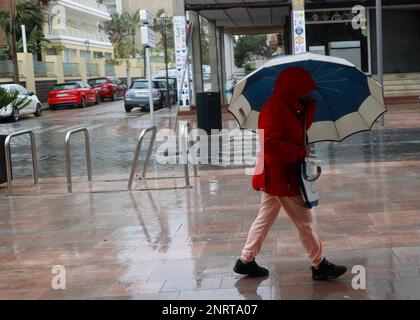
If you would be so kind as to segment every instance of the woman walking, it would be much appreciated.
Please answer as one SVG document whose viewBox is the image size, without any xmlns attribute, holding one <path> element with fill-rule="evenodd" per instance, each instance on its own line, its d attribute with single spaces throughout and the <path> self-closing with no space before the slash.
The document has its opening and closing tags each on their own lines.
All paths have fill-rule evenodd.
<svg viewBox="0 0 420 320">
<path fill-rule="evenodd" d="M 312 226 L 312 215 L 310 209 L 305 206 L 298 184 L 298 162 L 304 159 L 309 151 L 304 144 L 304 119 L 306 119 L 306 128 L 310 128 L 315 112 L 317 102 L 309 95 L 316 87 L 311 75 L 303 68 L 295 67 L 284 70 L 276 79 L 274 92 L 260 113 L 258 123 L 258 128 L 263 131 L 263 137 L 260 141 L 263 146 L 256 168 L 262 168 L 261 172 L 253 176 L 252 184 L 254 189 L 263 192 L 259 212 L 249 231 L 246 243 L 242 251 L 242 255 L 236 262 L 233 270 L 237 273 L 254 277 L 263 277 L 268 275 L 268 270 L 258 265 L 254 258 L 259 252 L 266 236 L 282 207 L 298 229 L 300 240 L 307 253 L 311 264 L 312 276 L 314 280 L 327 280 L 336 278 L 344 274 L 348 269 L 343 266 L 337 266 L 331 263 L 324 257 L 323 246 Z"/>
</svg>

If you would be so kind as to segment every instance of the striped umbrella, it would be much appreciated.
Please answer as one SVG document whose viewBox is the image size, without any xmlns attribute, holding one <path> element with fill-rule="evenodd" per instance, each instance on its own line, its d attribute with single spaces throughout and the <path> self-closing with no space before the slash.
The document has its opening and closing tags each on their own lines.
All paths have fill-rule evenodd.
<svg viewBox="0 0 420 320">
<path fill-rule="evenodd" d="M 308 143 L 323 141 L 341 141 L 347 137 L 358 132 L 370 130 L 375 121 L 386 111 L 384 103 L 382 86 L 345 59 L 309 53 L 299 54 L 300 55 L 284 56 L 273 59 L 237 83 L 234 88 L 232 98 L 228 109 L 235 117 L 241 128 L 256 130 L 258 126 L 258 114 L 273 93 L 275 81 L 279 74 L 288 67 L 302 67 L 310 73 L 317 86 L 317 90 L 313 91 L 313 96 L 318 102 L 313 124 L 308 131 Z"/>
</svg>

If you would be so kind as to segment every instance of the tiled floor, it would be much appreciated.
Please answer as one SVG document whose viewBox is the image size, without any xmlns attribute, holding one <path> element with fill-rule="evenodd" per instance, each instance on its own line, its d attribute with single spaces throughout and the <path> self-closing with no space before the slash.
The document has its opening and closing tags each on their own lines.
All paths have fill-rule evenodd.
<svg viewBox="0 0 420 320">
<path fill-rule="evenodd" d="M 420 160 L 376 161 L 374 156 L 367 161 L 347 163 L 325 163 L 320 181 L 321 203 L 314 211 L 316 227 L 323 241 L 328 259 L 349 266 L 349 271 L 341 280 L 330 282 L 313 282 L 310 276 L 309 265 L 294 228 L 283 212 L 268 235 L 258 261 L 270 269 L 270 277 L 262 279 L 236 278 L 231 269 L 244 243 L 248 229 L 256 214 L 260 195 L 250 188 L 250 177 L 245 175 L 243 168 L 214 170 L 201 170 L 200 177 L 192 179 L 193 189 L 172 189 L 156 191 L 118 191 L 124 187 L 121 182 L 97 184 L 98 191 L 117 190 L 113 192 L 86 193 L 86 184 L 76 182 L 79 189 L 71 195 L 64 194 L 63 179 L 44 180 L 45 184 L 60 182 L 57 194 L 40 194 L 32 196 L 5 197 L 5 185 L 0 186 L 0 299 L 293 299 L 420 299 Z M 386 122 L 397 133 L 400 126 L 420 127 L 420 107 L 416 106 L 394 106 L 387 115 Z M 365 290 L 352 289 L 352 266 L 361 265 L 366 268 L 367 286 Z M 51 286 L 53 275 L 51 271 L 54 265 L 63 265 L 66 271 L 66 290 L 54 290 Z M 35 191 L 27 179 L 16 182 L 16 192 L 26 193 Z M 154 184 L 167 186 L 172 182 L 157 180 Z M 413 144 L 413 152 L 420 152 L 419 144 Z"/>
</svg>

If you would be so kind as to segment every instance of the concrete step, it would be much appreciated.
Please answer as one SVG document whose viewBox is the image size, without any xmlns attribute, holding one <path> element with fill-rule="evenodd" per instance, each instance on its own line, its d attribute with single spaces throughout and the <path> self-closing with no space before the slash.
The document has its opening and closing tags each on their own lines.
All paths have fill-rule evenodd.
<svg viewBox="0 0 420 320">
<path fill-rule="evenodd" d="M 403 97 L 407 96 L 408 97 L 420 97 L 420 90 L 414 90 L 408 91 L 404 90 L 402 91 L 385 91 L 384 96 L 387 97 L 399 97 L 399 96 Z"/>
<path fill-rule="evenodd" d="M 420 83 L 418 84 L 408 84 L 390 85 L 386 85 L 385 83 L 385 91 L 413 91 L 420 90 Z"/>
</svg>

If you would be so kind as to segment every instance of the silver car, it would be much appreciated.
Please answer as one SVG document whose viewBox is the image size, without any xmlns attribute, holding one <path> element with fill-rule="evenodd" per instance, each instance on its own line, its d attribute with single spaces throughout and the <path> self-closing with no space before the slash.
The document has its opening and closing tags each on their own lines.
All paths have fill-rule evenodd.
<svg viewBox="0 0 420 320">
<path fill-rule="evenodd" d="M 148 81 L 144 79 L 139 80 L 135 80 L 127 91 L 124 100 L 125 112 L 131 112 L 132 109 L 137 107 L 145 110 L 150 111 L 149 100 L 149 96 Z M 154 80 L 156 81 L 152 81 L 152 86 L 153 103 L 154 107 L 163 107 L 165 103 L 164 96 L 162 92 L 159 87 L 159 81 Z"/>
<path fill-rule="evenodd" d="M 17 84 L 6 84 L 0 86 L 1 87 L 12 93 L 17 92 L 18 94 L 18 99 L 23 101 L 23 108 L 19 109 L 12 104 L 7 105 L 0 109 L 0 118 L 7 118 L 14 122 L 18 121 L 21 115 L 29 114 L 33 114 L 36 116 L 41 116 L 42 112 L 41 103 L 36 95 L 22 86 Z"/>
</svg>

